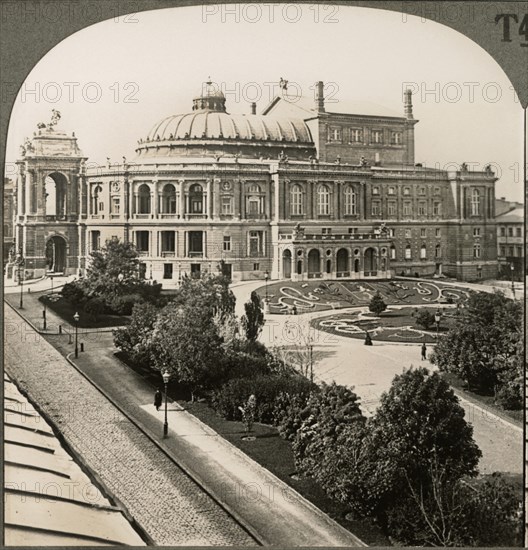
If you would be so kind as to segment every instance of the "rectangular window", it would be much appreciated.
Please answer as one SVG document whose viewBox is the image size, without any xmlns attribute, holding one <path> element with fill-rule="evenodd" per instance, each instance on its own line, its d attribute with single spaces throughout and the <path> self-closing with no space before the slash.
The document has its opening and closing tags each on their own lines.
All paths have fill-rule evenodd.
<svg viewBox="0 0 528 550">
<path fill-rule="evenodd" d="M 523 253 L 522 252 L 522 246 L 518 246 L 516 247 L 517 251 L 517 255 L 518 257 L 522 257 Z"/>
<path fill-rule="evenodd" d="M 512 227 L 508 227 L 508 235 L 509 237 L 513 237 L 513 229 Z"/>
<path fill-rule="evenodd" d="M 518 237 L 522 237 L 522 228 L 518 227 L 516 229 L 516 236 Z"/>
<path fill-rule="evenodd" d="M 500 227 L 500 235 L 501 237 L 505 237 L 506 235 L 506 231 L 505 227 Z"/>
<path fill-rule="evenodd" d="M 395 188 L 391 186 L 391 187 L 388 188 L 388 194 L 391 195 L 395 195 Z"/>
<path fill-rule="evenodd" d="M 481 228 L 473 228 L 473 236 L 476 237 L 480 237 L 481 234 L 480 229 Z"/>
<path fill-rule="evenodd" d="M 257 257 L 263 255 L 263 231 L 249 231 L 249 257 Z"/>
<path fill-rule="evenodd" d="M 403 209 L 403 215 L 406 217 L 412 217 L 412 203 L 410 202 L 404 202 Z"/>
<path fill-rule="evenodd" d="M 411 229 L 405 229 L 405 238 L 410 239 L 411 237 Z"/>
<path fill-rule="evenodd" d="M 388 202 L 388 216 L 394 217 L 395 215 L 396 217 L 396 202 L 390 201 L 392 202 Z"/>
<path fill-rule="evenodd" d="M 173 264 L 171 263 L 167 263 L 169 264 L 164 264 L 164 269 L 163 278 L 166 279 L 172 279 L 173 277 Z"/>
<path fill-rule="evenodd" d="M 120 214 L 120 198 L 118 197 L 113 197 L 111 203 L 111 213 L 116 215 Z"/>
<path fill-rule="evenodd" d="M 137 231 L 136 234 L 136 246 L 139 252 L 148 253 L 149 251 L 149 238 L 150 236 L 149 231 Z"/>
<path fill-rule="evenodd" d="M 514 246 L 509 246 L 508 248 L 510 258 L 511 257 L 515 256 L 514 255 Z"/>
<path fill-rule="evenodd" d="M 425 238 L 426 236 L 426 228 L 421 228 L 420 233 L 421 238 Z"/>
<path fill-rule="evenodd" d="M 392 260 L 396 260 L 396 251 L 395 247 L 391 247 L 390 250 L 390 259 Z"/>
<path fill-rule="evenodd" d="M 203 257 L 203 231 L 188 231 L 188 257 Z"/>
<path fill-rule="evenodd" d="M 426 259 L 427 257 L 427 250 L 425 245 L 421 245 L 423 246 L 420 249 L 420 259 Z"/>
<path fill-rule="evenodd" d="M 379 201 L 373 201 L 372 204 L 372 216 L 377 216 L 381 215 L 381 206 Z"/>
<path fill-rule="evenodd" d="M 441 229 L 437 228 L 436 228 L 435 232 L 435 236 L 438 238 L 442 237 L 441 236 Z"/>
<path fill-rule="evenodd" d="M 433 215 L 436 216 L 440 216 L 441 214 L 441 203 L 439 202 L 434 202 L 433 205 Z"/>
<path fill-rule="evenodd" d="M 253 266 L 253 271 L 259 271 L 260 269 L 260 264 L 258 263 L 254 263 Z"/>
<path fill-rule="evenodd" d="M 501 245 L 500 248 L 500 256 L 505 257 L 506 257 L 506 247 L 503 245 Z"/>
<path fill-rule="evenodd" d="M 395 236 L 395 230 L 393 228 L 389 228 L 388 231 L 388 236 L 392 238 Z"/>
<path fill-rule="evenodd" d="M 391 137 L 391 143 L 395 145 L 398 145 L 402 143 L 402 133 L 400 132 L 392 132 Z"/>
<path fill-rule="evenodd" d="M 222 196 L 221 202 L 222 208 L 222 215 L 232 215 L 233 213 L 233 198 L 230 196 Z"/>
<path fill-rule="evenodd" d="M 91 251 L 95 251 L 100 249 L 100 231 L 92 231 L 91 234 Z"/>
<path fill-rule="evenodd" d="M 421 216 L 426 216 L 426 203 L 424 202 L 419 202 L 418 207 L 418 215 Z"/>
<path fill-rule="evenodd" d="M 230 250 L 231 252 L 231 237 L 229 236 L 224 236 L 223 239 L 223 251 L 229 252 Z"/>
<path fill-rule="evenodd" d="M 374 186 L 372 192 L 373 195 L 379 195 L 380 193 L 379 187 L 378 186 Z"/>
<path fill-rule="evenodd" d="M 372 130 L 371 139 L 371 143 L 380 144 L 384 143 L 383 142 L 383 131 L 381 130 Z"/>
<path fill-rule="evenodd" d="M 412 259 L 411 248 L 408 244 L 405 249 L 405 259 L 409 259 L 408 260 Z"/>
<path fill-rule="evenodd" d="M 353 143 L 358 143 L 363 141 L 362 129 L 350 129 L 350 142 Z"/>
<path fill-rule="evenodd" d="M 162 254 L 167 253 L 175 253 L 176 247 L 176 238 L 175 231 L 161 231 L 161 250 Z"/>
<path fill-rule="evenodd" d="M 323 235 L 327 235 L 331 234 L 331 228 L 322 228 L 322 233 Z"/>
<path fill-rule="evenodd" d="M 476 260 L 477 259 L 481 257 L 481 247 L 479 244 L 475 244 L 473 248 L 473 256 Z"/>
<path fill-rule="evenodd" d="M 340 142 L 341 140 L 341 134 L 342 136 L 341 128 L 337 127 L 333 127 L 329 129 L 329 141 L 332 142 Z"/>
</svg>

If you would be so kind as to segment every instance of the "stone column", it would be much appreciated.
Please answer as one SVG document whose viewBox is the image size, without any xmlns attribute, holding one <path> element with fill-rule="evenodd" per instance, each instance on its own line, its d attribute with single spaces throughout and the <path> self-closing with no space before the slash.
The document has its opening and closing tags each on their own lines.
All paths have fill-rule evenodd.
<svg viewBox="0 0 528 550">
<path fill-rule="evenodd" d="M 211 188 L 212 190 L 211 180 L 209 177 L 206 182 L 207 184 L 206 199 L 205 204 L 206 212 L 206 219 L 210 220 L 211 218 L 212 220 L 212 205 L 211 198 L 212 200 L 212 195 Z"/>
<path fill-rule="evenodd" d="M 25 176 L 25 211 L 26 215 L 32 213 L 31 204 L 32 188 L 31 190 L 32 182 L 32 178 L 31 173 L 26 167 Z"/>
<path fill-rule="evenodd" d="M 183 179 L 179 179 L 178 182 L 178 215 L 179 219 L 183 219 L 184 213 L 184 191 L 183 187 L 184 181 Z"/>
<path fill-rule="evenodd" d="M 151 215 L 154 219 L 158 219 L 159 209 L 159 184 L 158 180 L 153 180 L 153 189 L 151 192 Z"/>
</svg>

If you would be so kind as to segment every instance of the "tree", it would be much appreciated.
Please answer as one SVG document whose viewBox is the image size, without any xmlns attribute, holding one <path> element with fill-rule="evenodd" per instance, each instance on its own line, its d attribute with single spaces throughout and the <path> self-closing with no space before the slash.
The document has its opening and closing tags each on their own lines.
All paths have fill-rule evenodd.
<svg viewBox="0 0 528 550">
<path fill-rule="evenodd" d="M 131 313 L 130 323 L 126 326 L 113 331 L 114 339 L 114 344 L 117 348 L 126 353 L 131 360 L 139 365 L 149 365 L 151 361 L 152 343 L 151 336 L 157 317 L 159 311 L 154 305 L 147 303 L 136 303 Z"/>
<path fill-rule="evenodd" d="M 473 427 L 464 420 L 464 411 L 447 382 L 437 373 L 430 374 L 426 368 L 410 369 L 395 377 L 389 391 L 382 395 L 380 406 L 370 425 L 372 458 L 386 480 L 385 484 L 388 489 L 381 499 L 378 510 L 388 510 L 394 501 L 409 493 L 408 486 L 418 481 L 431 485 L 431 465 L 443 470 L 448 479 L 457 480 L 465 476 L 476 476 L 479 458 L 483 455 L 472 438 Z"/>
<path fill-rule="evenodd" d="M 369 304 L 369 310 L 377 315 L 379 315 L 388 308 L 379 292 L 377 292 L 372 298 Z"/>
<path fill-rule="evenodd" d="M 431 312 L 426 309 L 420 309 L 417 313 L 415 319 L 416 324 L 421 327 L 427 330 L 434 324 L 435 320 L 435 316 Z"/>
<path fill-rule="evenodd" d="M 192 304 L 197 309 L 206 310 L 212 316 L 218 316 L 219 320 L 223 321 L 225 317 L 233 316 L 235 311 L 236 299 L 229 287 L 229 279 L 225 276 L 207 274 L 198 279 L 186 276 L 183 277 L 182 282 L 175 296 L 173 297 L 172 302 L 179 305 Z"/>
<path fill-rule="evenodd" d="M 262 302 L 256 290 L 251 292 L 250 300 L 244 305 L 245 313 L 241 320 L 247 339 L 253 342 L 257 340 L 265 322 L 262 307 Z"/>
<path fill-rule="evenodd" d="M 317 474 L 324 457 L 333 446 L 338 435 L 346 426 L 358 422 L 363 424 L 365 420 L 359 406 L 359 398 L 351 389 L 334 382 L 330 384 L 323 383 L 319 391 L 311 394 L 308 400 L 306 408 L 301 413 L 302 423 L 293 442 L 293 448 L 296 465 L 301 472 L 312 477 Z"/>
<path fill-rule="evenodd" d="M 162 371 L 167 369 L 179 383 L 186 385 L 190 389 L 192 400 L 206 389 L 213 387 L 222 379 L 222 369 L 224 352 L 222 346 L 222 339 L 218 333 L 215 323 L 208 310 L 197 308 L 191 303 L 182 304 L 170 303 L 159 314 L 153 327 L 151 355 L 156 369 Z"/>
<path fill-rule="evenodd" d="M 516 378 L 521 363 L 523 332 L 523 313 L 522 304 L 505 298 L 501 293 L 481 293 L 471 293 L 460 315 L 457 323 L 437 345 L 431 357 L 432 362 L 438 366 L 441 371 L 453 373 L 463 379 L 469 387 L 484 393 L 497 395 L 503 385 Z"/>
</svg>

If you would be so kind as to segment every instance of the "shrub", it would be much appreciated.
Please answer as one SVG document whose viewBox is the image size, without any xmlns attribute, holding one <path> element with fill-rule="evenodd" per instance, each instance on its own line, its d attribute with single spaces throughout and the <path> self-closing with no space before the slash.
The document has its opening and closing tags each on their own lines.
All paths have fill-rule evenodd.
<svg viewBox="0 0 528 550">
<path fill-rule="evenodd" d="M 97 297 L 93 297 L 88 299 L 84 305 L 84 311 L 92 316 L 97 321 L 97 316 L 101 314 L 105 311 L 105 307 L 106 307 L 104 302 L 101 298 Z"/>
<path fill-rule="evenodd" d="M 505 409 L 510 410 L 518 410 L 523 408 L 523 389 L 521 380 L 510 380 L 503 385 L 497 392 L 496 397 L 496 403 Z"/>
<path fill-rule="evenodd" d="M 128 294 L 130 295 L 119 296 L 115 297 L 110 304 L 110 306 L 113 312 L 119 315 L 131 315 L 133 308 L 135 304 L 144 302 L 142 295 L 138 294 Z"/>
<path fill-rule="evenodd" d="M 224 358 L 224 372 L 228 380 L 246 378 L 253 378 L 257 376 L 270 375 L 270 368 L 266 357 L 258 356 L 245 352 L 237 352 L 235 353 L 231 353 Z"/>
<path fill-rule="evenodd" d="M 88 298 L 85 292 L 82 288 L 78 281 L 73 281 L 70 283 L 66 283 L 62 288 L 60 292 L 64 299 L 74 306 L 81 307 L 85 303 Z"/>
<path fill-rule="evenodd" d="M 388 308 L 379 292 L 377 292 L 372 298 L 369 304 L 369 310 L 377 315 L 379 315 Z"/>
<path fill-rule="evenodd" d="M 428 330 L 435 322 L 435 316 L 431 312 L 426 309 L 420 309 L 417 313 L 415 319 L 416 324 L 426 330 Z"/>
<path fill-rule="evenodd" d="M 297 393 L 282 392 L 276 397 L 273 422 L 278 427 L 279 435 L 290 442 L 294 439 L 303 422 L 302 412 L 306 409 L 309 398 L 311 393 L 318 391 L 319 387 L 314 384 L 304 390 Z"/>
<path fill-rule="evenodd" d="M 241 378 L 232 380 L 212 392 L 210 396 L 210 402 L 215 411 L 228 420 L 241 420 L 239 406 L 246 402 L 250 395 L 255 395 L 256 399 L 255 421 L 267 424 L 273 424 L 275 420 L 275 409 L 278 396 L 282 393 L 295 394 L 302 393 L 310 383 L 304 378 L 299 376 L 259 375 L 251 378 Z"/>
</svg>

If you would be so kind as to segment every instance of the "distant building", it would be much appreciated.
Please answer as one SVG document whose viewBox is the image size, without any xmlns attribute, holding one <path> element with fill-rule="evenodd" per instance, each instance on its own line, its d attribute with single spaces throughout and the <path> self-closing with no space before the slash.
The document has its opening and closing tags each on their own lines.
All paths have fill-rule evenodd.
<svg viewBox="0 0 528 550">
<path fill-rule="evenodd" d="M 138 144 L 135 158 L 88 170 L 75 138 L 60 132 L 52 124 L 42 125 L 21 151 L 19 163 L 17 241 L 34 276 L 50 271 L 72 273 L 84 270 L 89 253 L 113 237 L 134 242 L 139 251 L 143 276 L 175 285 L 184 273 L 216 272 L 220 263 L 233 280 L 263 279 L 267 271 L 272 279 L 386 279 L 395 275 L 450 276 L 464 281 L 497 277 L 497 235 L 495 221 L 495 176 L 489 167 L 481 172 L 469 171 L 464 163 L 456 173 L 415 165 L 414 128 L 418 121 L 414 118 L 410 90 L 404 94 L 403 114 L 385 112 L 379 107 L 325 103 L 323 82 L 317 83 L 315 99 L 278 97 L 259 115 L 252 104 L 247 115 L 227 113 L 225 96 L 209 81 L 193 100 L 192 111 L 163 118 Z M 329 111 L 335 104 L 343 112 Z"/>
<path fill-rule="evenodd" d="M 3 255 L 4 263 L 6 263 L 9 257 L 9 253 L 13 248 L 15 244 L 14 231 L 14 216 L 15 212 L 14 197 L 14 184 L 12 180 L 8 178 L 4 178 L 3 191 Z"/>
<path fill-rule="evenodd" d="M 503 198 L 496 200 L 497 243 L 498 249 L 499 277 L 511 279 L 513 270 L 513 278 L 518 281 L 522 280 L 524 273 L 525 245 L 524 232 L 524 206 L 522 203 L 507 201 Z"/>
</svg>

